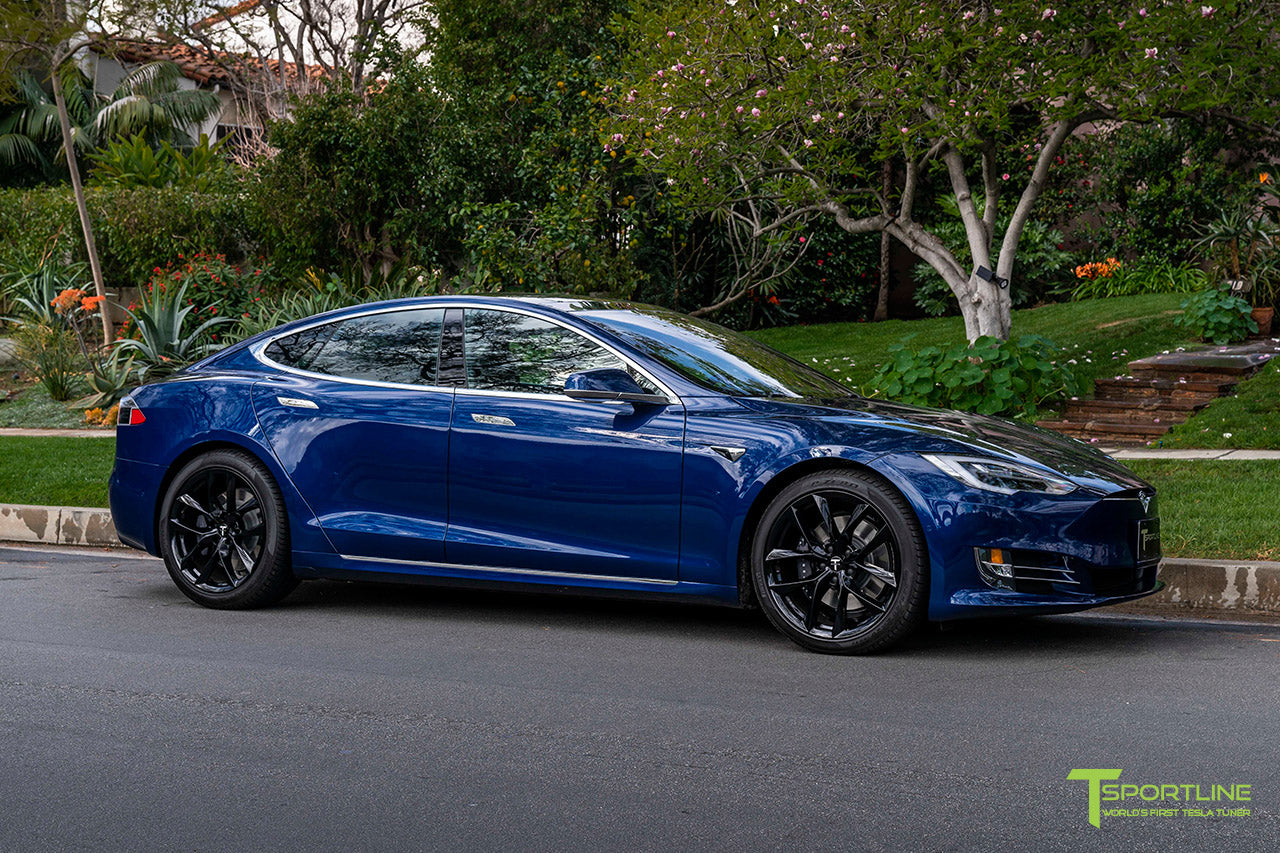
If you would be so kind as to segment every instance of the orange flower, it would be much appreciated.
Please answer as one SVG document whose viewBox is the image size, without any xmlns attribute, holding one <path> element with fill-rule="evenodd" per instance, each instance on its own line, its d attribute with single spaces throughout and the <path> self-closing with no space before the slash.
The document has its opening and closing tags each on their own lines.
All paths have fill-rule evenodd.
<svg viewBox="0 0 1280 853">
<path fill-rule="evenodd" d="M 64 289 L 52 300 L 51 304 L 55 309 L 56 313 L 60 314 L 65 314 L 75 309 L 80 303 L 85 291 L 81 289 Z"/>
<path fill-rule="evenodd" d="M 93 296 L 82 299 L 81 307 L 88 312 L 93 312 L 98 310 L 100 304 L 103 300 L 103 297 Z"/>
<path fill-rule="evenodd" d="M 1263 172 L 1259 174 L 1259 182 L 1262 184 L 1273 184 L 1273 178 L 1269 172 Z"/>
</svg>

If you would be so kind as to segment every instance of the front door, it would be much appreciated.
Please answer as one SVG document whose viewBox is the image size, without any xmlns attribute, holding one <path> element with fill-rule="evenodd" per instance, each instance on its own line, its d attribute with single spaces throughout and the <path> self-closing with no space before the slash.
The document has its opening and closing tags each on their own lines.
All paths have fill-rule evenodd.
<svg viewBox="0 0 1280 853">
<path fill-rule="evenodd" d="M 677 577 L 684 409 L 676 399 L 666 407 L 573 400 L 563 394 L 564 380 L 571 372 L 602 367 L 629 368 L 617 355 L 572 329 L 529 314 L 495 309 L 466 309 L 465 321 L 466 384 L 456 391 L 449 451 L 449 526 L 445 551 L 450 564 L 562 574 L 675 581 Z M 650 381 L 630 370 L 643 385 Z"/>
</svg>

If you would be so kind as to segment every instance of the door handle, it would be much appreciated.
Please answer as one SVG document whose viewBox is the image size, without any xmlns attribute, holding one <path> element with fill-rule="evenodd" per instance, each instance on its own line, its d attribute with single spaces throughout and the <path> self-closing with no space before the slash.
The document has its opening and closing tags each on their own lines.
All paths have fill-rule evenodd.
<svg viewBox="0 0 1280 853">
<path fill-rule="evenodd" d="M 474 422 L 488 425 L 509 426 L 515 426 L 514 421 L 507 417 L 473 413 L 471 416 Z"/>
<path fill-rule="evenodd" d="M 318 410 L 318 405 L 313 401 L 306 399 L 289 397 L 277 396 L 277 402 L 284 406 L 305 409 Z"/>
</svg>

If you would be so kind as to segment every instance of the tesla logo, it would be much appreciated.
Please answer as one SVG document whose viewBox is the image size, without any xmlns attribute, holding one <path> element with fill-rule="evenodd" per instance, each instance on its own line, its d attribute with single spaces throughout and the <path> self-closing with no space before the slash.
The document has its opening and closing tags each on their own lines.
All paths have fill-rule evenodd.
<svg viewBox="0 0 1280 853">
<path fill-rule="evenodd" d="M 1143 509 L 1144 513 L 1148 511 L 1152 498 L 1151 494 L 1143 492 L 1144 493 L 1139 493 L 1138 499 Z"/>
</svg>

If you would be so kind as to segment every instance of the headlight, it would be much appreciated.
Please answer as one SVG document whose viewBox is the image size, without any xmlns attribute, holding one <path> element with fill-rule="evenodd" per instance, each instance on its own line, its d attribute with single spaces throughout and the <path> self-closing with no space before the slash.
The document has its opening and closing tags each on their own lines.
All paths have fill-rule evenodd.
<svg viewBox="0 0 1280 853">
<path fill-rule="evenodd" d="M 922 454 L 924 458 L 941 470 L 964 483 L 975 488 L 1005 494 L 1028 492 L 1057 495 L 1064 495 L 1076 490 L 1076 484 L 1043 471 L 1015 463 L 979 457 L 949 456 Z"/>
</svg>

